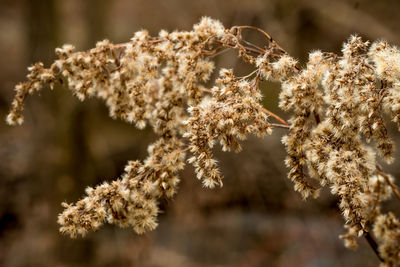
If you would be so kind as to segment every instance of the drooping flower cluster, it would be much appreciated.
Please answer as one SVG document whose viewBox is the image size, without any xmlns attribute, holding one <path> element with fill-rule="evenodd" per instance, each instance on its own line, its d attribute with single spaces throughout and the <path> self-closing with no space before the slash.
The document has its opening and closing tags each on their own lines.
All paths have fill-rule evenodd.
<svg viewBox="0 0 400 267">
<path fill-rule="evenodd" d="M 317 197 L 321 187 L 329 187 L 331 192 L 339 198 L 339 205 L 346 223 L 347 233 L 341 236 L 348 247 L 356 247 L 356 237 L 367 236 L 371 241 L 370 228 L 378 240 L 378 255 L 389 265 L 400 261 L 399 234 L 399 223 L 392 213 L 382 214 L 380 206 L 395 190 L 394 179 L 383 172 L 377 164 L 376 154 L 388 163 L 393 162 L 393 142 L 388 134 L 383 115 L 385 111 L 400 126 L 400 51 L 384 42 L 369 43 L 354 35 L 343 46 L 342 55 L 317 51 L 311 53 L 304 69 L 291 57 L 264 31 L 257 29 L 268 40 L 268 45 L 262 48 L 243 40 L 242 30 L 255 28 L 250 26 L 237 26 L 226 30 L 220 22 L 204 17 L 190 32 L 171 32 L 161 31 L 157 37 L 152 37 L 145 31 L 138 31 L 130 42 L 115 45 L 107 41 L 100 42 L 90 51 L 76 53 L 70 44 L 55 50 L 59 58 L 47 70 L 40 62 L 29 68 L 28 81 L 16 86 L 16 95 L 7 119 L 8 124 L 21 124 L 23 120 L 22 112 L 25 99 L 45 86 L 52 87 L 62 79 L 78 98 L 96 97 L 104 100 L 113 118 L 118 118 L 142 128 L 149 124 L 160 139 L 149 147 L 149 156 L 144 162 L 130 161 L 120 179 L 86 190 L 86 196 L 74 204 L 63 204 L 66 210 L 58 217 L 62 232 L 74 237 L 97 229 L 105 222 L 131 227 L 139 234 L 153 229 L 157 226 L 158 200 L 163 197 L 170 198 L 175 194 L 179 180 L 178 173 L 185 165 L 185 152 L 193 154 L 187 161 L 194 166 L 196 174 L 205 187 L 222 186 L 222 175 L 213 156 L 212 149 L 218 141 L 224 151 L 241 151 L 240 141 L 252 134 L 261 137 L 271 133 L 273 127 L 288 128 L 288 133 L 282 140 L 287 152 L 285 163 L 289 169 L 288 178 L 293 181 L 295 190 L 305 199 L 310 196 Z M 233 70 L 221 69 L 213 87 L 205 86 L 215 69 L 212 57 L 226 49 L 237 49 L 242 60 L 253 65 L 256 71 L 242 78 L 235 77 Z M 262 79 L 282 82 L 279 107 L 293 115 L 287 122 L 265 109 L 261 104 L 262 94 L 257 86 Z M 271 123 L 270 118 L 278 120 L 281 124 Z M 367 145 L 372 140 L 375 146 Z"/>
<path fill-rule="evenodd" d="M 398 100 L 400 97 L 400 52 L 397 47 L 391 46 L 385 42 L 378 42 L 371 45 L 369 53 L 369 57 L 375 66 L 376 75 L 378 79 L 380 79 L 382 86 L 388 88 L 382 94 L 382 103 L 384 108 L 391 114 L 392 120 L 398 124 L 400 130 L 400 106 Z"/>
<path fill-rule="evenodd" d="M 131 162 L 127 165 L 125 175 L 110 184 L 106 183 L 86 190 L 86 197 L 74 204 L 63 204 L 65 211 L 58 217 L 62 232 L 72 236 L 83 235 L 90 230 L 95 230 L 105 222 L 131 227 L 139 234 L 156 227 L 156 217 L 158 213 L 157 200 L 163 197 L 170 198 L 175 194 L 179 180 L 177 174 L 184 166 L 185 156 L 184 137 L 190 141 L 189 149 L 197 160 L 188 160 L 195 166 L 198 177 L 202 179 L 205 186 L 212 187 L 222 182 L 216 163 L 209 149 L 217 138 L 225 150 L 232 148 L 239 150 L 240 145 L 236 139 L 244 139 L 250 132 L 261 136 L 272 131 L 266 115 L 260 103 L 261 95 L 257 88 L 244 79 L 240 80 L 229 71 L 222 71 L 217 86 L 210 90 L 205 85 L 214 69 L 214 64 L 210 57 L 224 48 L 238 49 L 241 56 L 248 62 L 254 62 L 255 58 L 241 45 L 236 30 L 226 30 L 220 22 L 204 17 L 200 23 L 194 26 L 192 31 L 186 32 L 175 31 L 170 33 L 162 30 L 157 37 L 151 37 L 146 30 L 135 33 L 130 42 L 115 45 L 106 40 L 98 43 L 95 48 L 85 52 L 75 52 L 74 46 L 68 45 L 56 49 L 57 59 L 48 70 L 40 62 L 29 69 L 28 81 L 16 86 L 16 95 L 7 119 L 8 124 L 19 124 L 23 122 L 22 114 L 24 101 L 28 95 L 37 92 L 47 85 L 53 88 L 56 83 L 64 80 L 75 96 L 83 101 L 88 97 L 96 97 L 104 100 L 109 109 L 110 116 L 132 123 L 141 129 L 149 123 L 160 137 L 159 141 L 149 147 L 149 157 L 143 162 Z"/>
<path fill-rule="evenodd" d="M 23 102 L 28 94 L 36 93 L 45 85 L 53 86 L 57 78 L 66 79 L 68 86 L 80 100 L 94 96 L 104 100 L 109 108 L 111 118 L 118 118 L 134 124 L 141 129 L 145 127 L 147 120 L 158 134 L 175 131 L 180 128 L 182 117 L 186 113 L 184 103 L 198 103 L 204 95 L 202 82 L 207 81 L 214 68 L 214 64 L 202 52 L 211 37 L 220 38 L 225 34 L 225 28 L 217 21 L 205 18 L 189 32 L 171 32 L 161 31 L 158 37 L 151 37 L 147 31 L 140 31 L 136 33 L 129 43 L 118 45 L 111 44 L 108 40 L 97 43 L 96 47 L 86 52 L 74 52 L 73 45 L 65 45 L 61 48 L 55 49 L 59 59 L 48 69 L 43 68 L 43 64 L 39 63 L 29 69 L 28 82 L 17 85 L 16 90 L 17 94 L 12 104 L 12 108 L 7 118 L 8 124 L 20 124 L 23 120 L 22 112 Z"/>
<path fill-rule="evenodd" d="M 183 145 L 177 138 L 162 138 L 148 147 L 149 156 L 144 162 L 134 161 L 129 162 L 125 168 L 125 172 L 120 179 L 112 182 L 110 184 L 106 182 L 94 188 L 89 187 L 85 190 L 87 196 L 73 205 L 64 203 L 65 211 L 59 215 L 58 221 L 61 226 L 60 231 L 68 234 L 72 237 L 79 235 L 85 235 L 88 231 L 97 229 L 106 221 L 112 224 L 116 224 L 122 227 L 130 226 L 138 233 L 142 233 L 154 229 L 157 225 L 156 219 L 158 214 L 157 198 L 166 197 L 171 197 L 175 194 L 179 180 L 177 173 L 183 169 L 185 156 L 181 149 Z"/>
<path fill-rule="evenodd" d="M 260 104 L 261 95 L 248 81 L 244 80 L 236 79 L 231 70 L 222 69 L 214 87 L 212 89 L 212 94 L 210 98 L 205 98 L 202 103 L 196 107 L 191 107 L 189 110 L 191 116 L 186 123 L 188 130 L 183 136 L 188 138 L 190 143 L 189 148 L 193 155 L 189 160 L 195 167 L 198 179 L 202 179 L 204 186 L 212 188 L 218 185 L 222 185 L 221 176 L 214 159 L 211 150 L 217 141 L 219 141 L 224 151 L 228 151 L 232 150 L 239 152 L 242 148 L 237 140 L 243 140 L 250 134 L 254 134 L 260 137 L 271 133 L 271 126 L 268 121 L 268 117 L 265 113 L 263 108 Z"/>
<path fill-rule="evenodd" d="M 310 119 L 321 112 L 323 103 L 322 93 L 319 89 L 319 85 L 323 73 L 327 68 L 321 52 L 318 51 L 310 54 L 309 61 L 306 67 L 296 75 L 292 75 L 287 79 L 283 77 L 280 106 L 283 110 L 287 111 L 292 110 L 294 115 L 290 120 L 290 125 L 289 134 L 282 139 L 287 149 L 286 165 L 290 167 L 288 176 L 294 183 L 294 189 L 302 194 L 303 199 L 311 195 L 317 198 L 319 190 L 308 182 L 305 174 L 306 158 L 306 141 L 310 139 L 311 129 L 312 129 Z"/>
<path fill-rule="evenodd" d="M 315 178 L 321 186 L 329 186 L 332 193 L 340 198 L 339 205 L 346 223 L 347 233 L 341 236 L 345 241 L 345 245 L 353 248 L 357 246 L 355 238 L 368 234 L 370 226 L 379 224 L 380 203 L 388 198 L 388 184 L 382 181 L 382 177 L 377 175 L 378 169 L 374 150 L 364 142 L 375 141 L 377 153 L 388 163 L 393 162 L 393 142 L 388 135 L 382 112 L 382 103 L 400 103 L 400 98 L 393 97 L 397 89 L 387 85 L 383 72 L 392 72 L 391 77 L 399 74 L 394 74 L 396 67 L 385 65 L 378 60 L 385 60 L 376 44 L 372 45 L 368 53 L 369 42 L 362 42 L 360 37 L 352 36 L 342 49 L 343 56 L 313 52 L 305 69 L 283 80 L 280 106 L 285 110 L 292 110 L 293 116 L 290 120 L 289 134 L 283 138 L 288 154 L 285 164 L 290 168 L 289 178 L 294 181 L 296 190 L 305 198 L 318 192 L 306 177 Z M 386 261 L 399 261 L 400 258 L 386 258 L 382 255 Z M 383 245 L 386 241 L 377 236 Z M 393 54 L 394 48 L 387 48 Z M 394 113 L 393 109 L 385 109 Z M 399 250 L 393 247 L 389 249 Z M 392 246 L 387 244 L 381 246 Z"/>
</svg>

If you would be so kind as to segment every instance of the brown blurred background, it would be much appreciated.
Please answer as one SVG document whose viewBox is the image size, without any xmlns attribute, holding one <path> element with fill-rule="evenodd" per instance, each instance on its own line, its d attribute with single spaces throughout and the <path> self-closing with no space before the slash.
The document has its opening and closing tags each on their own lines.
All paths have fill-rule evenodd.
<svg viewBox="0 0 400 267">
<path fill-rule="evenodd" d="M 139 131 L 123 122 L 110 119 L 104 104 L 97 100 L 89 100 L 83 103 L 72 97 L 66 88 L 59 87 L 52 91 L 47 89 L 27 101 L 25 123 L 20 127 L 10 127 L 0 122 L 0 266 L 262 266 L 377 266 L 378 260 L 364 240 L 360 239 L 360 248 L 355 252 L 345 249 L 337 236 L 344 232 L 343 221 L 336 206 L 336 200 L 325 191 L 320 199 L 304 202 L 293 190 L 283 163 L 284 149 L 279 141 L 285 130 L 276 130 L 272 136 L 262 140 L 251 138 L 244 143 L 244 151 L 238 154 L 217 152 L 225 177 L 223 189 L 204 190 L 189 166 L 183 172 L 179 193 L 173 201 L 160 203 L 164 212 L 159 218 L 159 227 L 153 232 L 138 237 L 132 230 L 108 225 L 84 238 L 72 240 L 59 234 L 56 221 L 61 201 L 74 202 L 84 194 L 85 187 L 116 178 L 122 171 L 127 159 L 145 159 L 147 145 L 156 139 L 150 130 Z M 205 15 L 221 20 L 226 27 L 237 25 L 253 25 L 266 30 L 290 53 L 304 62 L 308 51 L 315 49 L 338 52 L 343 41 L 355 32 L 370 40 L 385 39 L 394 44 L 400 44 L 398 15 L 400 11 L 400 0 L 375 1 L 283 0 L 212 1 L 166 0 L 86 0 L 1 0 L 0 5 L 0 118 L 5 118 L 16 82 L 24 80 L 27 66 L 39 60 L 48 65 L 54 58 L 54 48 L 70 42 L 81 50 L 93 47 L 96 41 L 106 38 L 114 42 L 127 41 L 138 29 L 147 28 L 154 36 L 161 29 L 173 30 L 177 29 L 188 30 Z M 278 85 L 266 82 L 263 86 L 266 106 L 284 117 L 277 107 Z M 238 72 L 249 73 L 249 68 L 238 63 L 234 52 L 219 57 L 216 65 L 234 67 Z M 398 162 L 384 167 L 399 178 Z M 400 203 L 393 202 L 386 207 L 399 212 Z M 400 135 L 392 131 L 398 144 Z"/>
</svg>

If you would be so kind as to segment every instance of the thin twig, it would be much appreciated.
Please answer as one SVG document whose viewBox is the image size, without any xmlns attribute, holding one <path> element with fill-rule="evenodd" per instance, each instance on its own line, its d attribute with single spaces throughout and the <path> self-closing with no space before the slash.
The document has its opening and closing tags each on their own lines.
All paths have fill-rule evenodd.
<svg viewBox="0 0 400 267">
<path fill-rule="evenodd" d="M 397 198 L 398 199 L 400 200 L 400 192 L 396 185 L 391 181 L 389 176 L 387 174 L 380 170 L 376 170 L 375 172 L 380 175 L 385 179 L 386 183 L 388 183 L 392 190 L 394 194 Z"/>
<path fill-rule="evenodd" d="M 269 124 L 273 127 L 279 128 L 290 129 L 290 126 L 288 125 L 273 123 L 271 123 Z"/>
<path fill-rule="evenodd" d="M 289 126 L 289 124 L 283 119 L 274 113 L 265 108 L 263 108 L 263 111 L 267 114 L 279 121 L 281 123 L 287 126 Z"/>
<path fill-rule="evenodd" d="M 230 50 L 232 48 L 227 47 L 229 48 L 225 48 L 219 51 L 214 53 L 214 54 L 209 55 L 209 58 L 213 58 Z"/>
<path fill-rule="evenodd" d="M 201 91 L 211 94 L 212 94 L 212 90 L 210 89 L 205 88 L 201 88 Z"/>
<path fill-rule="evenodd" d="M 225 47 L 235 49 L 241 48 L 247 52 L 253 52 L 257 54 L 263 54 L 263 52 L 257 49 L 250 47 L 245 46 L 241 44 L 240 44 L 238 40 L 235 41 L 237 42 L 233 44 L 231 43 L 229 44 L 220 40 L 215 40 L 213 41 Z"/>
<path fill-rule="evenodd" d="M 364 235 L 363 235 L 370 246 L 377 256 L 380 261 L 383 262 L 384 262 L 384 260 L 380 255 L 378 249 L 378 245 L 375 240 L 369 232 L 364 231 Z"/>
<path fill-rule="evenodd" d="M 241 39 L 241 41 L 250 46 L 254 48 L 259 50 L 261 54 L 262 52 L 262 54 L 266 53 L 266 50 L 263 49 L 252 43 L 245 40 Z"/>
<path fill-rule="evenodd" d="M 245 79 L 250 77 L 256 73 L 257 73 L 258 69 L 256 69 L 247 75 L 240 77 L 236 77 L 239 79 Z"/>
<path fill-rule="evenodd" d="M 275 41 L 270 35 L 263 30 L 257 27 L 251 26 L 236 26 L 238 27 L 233 27 L 234 30 L 234 28 L 241 29 L 250 29 L 255 30 L 263 34 L 273 46 L 282 52 L 286 54 L 288 53 L 276 42 Z"/>
<path fill-rule="evenodd" d="M 186 152 L 190 150 L 190 147 L 189 146 L 184 149 L 180 151 L 183 153 Z"/>
</svg>

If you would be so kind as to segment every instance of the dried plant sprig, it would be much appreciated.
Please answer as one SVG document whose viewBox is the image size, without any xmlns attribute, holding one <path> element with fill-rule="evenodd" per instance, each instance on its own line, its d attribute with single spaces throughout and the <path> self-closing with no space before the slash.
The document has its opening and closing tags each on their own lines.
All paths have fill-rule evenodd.
<svg viewBox="0 0 400 267">
<path fill-rule="evenodd" d="M 188 130 L 183 136 L 189 139 L 190 144 L 189 147 L 193 155 L 189 160 L 195 167 L 198 179 L 203 179 L 203 186 L 212 188 L 218 185 L 222 185 L 222 178 L 213 158 L 211 150 L 217 140 L 219 141 L 224 151 L 228 151 L 232 150 L 239 152 L 242 148 L 237 140 L 244 140 L 248 134 L 254 134 L 261 137 L 272 132 L 272 128 L 268 121 L 268 117 L 260 103 L 261 95 L 259 91 L 253 87 L 248 81 L 236 79 L 231 70 L 222 69 L 214 87 L 212 89 L 212 97 L 204 99 L 202 103 L 196 107 L 190 107 L 189 111 L 191 115 L 186 124 Z"/>
<path fill-rule="evenodd" d="M 286 166 L 290 169 L 288 176 L 294 183 L 294 189 L 300 192 L 304 200 L 311 195 L 316 198 L 319 194 L 319 190 L 309 183 L 306 178 L 305 170 L 307 161 L 306 158 L 306 148 L 305 146 L 310 138 L 311 131 L 310 118 L 315 113 L 321 113 L 323 103 L 324 105 L 322 92 L 318 89 L 323 74 L 327 67 L 328 62 L 325 61 L 321 52 L 317 51 L 310 54 L 309 61 L 306 67 L 295 75 L 293 75 L 286 79 L 286 75 L 282 76 L 282 90 L 280 96 L 280 102 L 279 106 L 286 111 L 293 110 L 293 116 L 290 120 L 289 134 L 283 137 L 282 141 L 286 148 L 288 154 L 285 161 Z M 293 72 L 295 64 L 291 63 Z"/>
<path fill-rule="evenodd" d="M 219 21 L 204 17 L 191 31 L 160 32 L 157 37 L 152 37 L 145 31 L 136 32 L 130 42 L 119 44 L 102 41 L 89 51 L 75 52 L 71 44 L 55 50 L 59 58 L 47 70 L 40 62 L 29 68 L 28 81 L 16 86 L 16 94 L 6 121 L 10 124 L 21 124 L 25 98 L 46 86 L 52 87 L 61 80 L 66 80 L 69 87 L 81 101 L 89 97 L 97 97 L 104 100 L 113 118 L 119 118 L 140 128 L 150 125 L 160 138 L 149 149 L 147 160 L 129 162 L 121 178 L 86 190 L 86 196 L 74 204 L 63 204 L 65 211 L 59 215 L 60 231 L 74 237 L 97 229 L 105 222 L 132 227 L 138 234 L 156 228 L 159 209 L 157 203 L 160 198 L 170 198 L 175 194 L 179 180 L 178 173 L 184 168 L 186 151 L 192 154 L 187 161 L 194 166 L 196 174 L 205 187 L 222 186 L 222 175 L 213 156 L 212 149 L 218 141 L 224 151 L 241 151 L 240 142 L 250 134 L 263 137 L 277 127 L 289 130 L 282 140 L 287 152 L 286 165 L 289 169 L 288 177 L 304 199 L 310 196 L 317 197 L 321 187 L 329 187 L 331 192 L 338 197 L 347 232 L 341 236 L 347 247 L 356 248 L 358 237 L 364 236 L 381 261 L 388 266 L 400 262 L 399 223 L 392 213 L 382 214 L 381 203 L 399 192 L 393 178 L 378 167 L 376 154 L 390 164 L 393 160 L 393 142 L 388 134 L 383 112 L 388 113 L 394 122 L 400 123 L 400 53 L 398 49 L 382 41 L 371 44 L 353 35 L 343 46 L 342 55 L 317 51 L 310 53 L 308 61 L 303 68 L 266 31 L 250 26 L 236 26 L 226 30 Z M 213 57 L 229 49 L 237 50 L 240 59 L 253 65 L 254 71 L 243 77 L 235 77 L 233 70 L 221 69 L 211 89 L 206 86 L 215 68 Z M 259 88 L 260 80 L 272 80 L 282 83 L 279 107 L 292 115 L 288 122 L 261 106 L 262 93 Z M 266 45 L 261 47 L 243 39 L 243 30 L 253 30 L 265 37 Z M 370 141 L 376 142 L 374 147 L 367 145 Z M 270 117 L 279 122 L 271 124 Z M 370 231 L 371 227 L 376 238 L 376 242 Z"/>
<path fill-rule="evenodd" d="M 133 172 L 128 164 L 129 171 L 120 179 L 110 184 L 104 184 L 88 190 L 85 198 L 73 205 L 62 204 L 66 209 L 59 217 L 62 232 L 75 236 L 97 228 L 105 221 L 123 226 L 129 225 L 139 233 L 155 228 L 158 209 L 156 204 L 159 197 L 172 197 L 176 190 L 177 179 L 176 170 L 177 159 L 184 161 L 179 155 L 188 149 L 200 159 L 196 162 L 188 161 L 195 165 L 198 176 L 202 179 L 205 186 L 212 187 L 223 182 L 215 162 L 208 147 L 202 145 L 200 138 L 190 133 L 203 134 L 189 122 L 197 120 L 210 123 L 206 132 L 213 128 L 213 119 L 226 124 L 218 129 L 218 136 L 212 137 L 218 139 L 225 149 L 233 147 L 237 151 L 240 146 L 236 138 L 242 139 L 249 133 L 263 135 L 272 129 L 267 120 L 268 113 L 280 118 L 262 107 L 260 91 L 244 79 L 236 78 L 232 72 L 226 71 L 221 72 L 220 84 L 225 92 L 216 97 L 215 93 L 218 89 L 207 89 L 204 84 L 209 78 L 214 68 L 214 64 L 209 57 L 224 48 L 238 49 L 240 57 L 249 62 L 255 62 L 254 49 L 242 44 L 242 39 L 236 28 L 226 30 L 219 21 L 204 18 L 189 32 L 171 32 L 161 31 L 157 37 L 150 37 L 147 31 L 138 31 L 129 42 L 115 45 L 106 40 L 98 43 L 94 49 L 82 52 L 76 52 L 73 46 L 69 44 L 55 50 L 59 58 L 46 70 L 40 62 L 29 69 L 28 81 L 16 87 L 17 94 L 7 119 L 10 124 L 22 123 L 23 103 L 27 95 L 34 93 L 49 84 L 51 88 L 62 79 L 67 81 L 68 86 L 79 99 L 83 101 L 88 97 L 97 97 L 104 100 L 110 111 L 110 116 L 134 124 L 141 129 L 148 123 L 161 138 L 157 147 L 158 153 L 154 152 L 151 145 L 149 158 Z M 207 115 L 197 118 L 193 114 L 198 107 L 206 106 L 212 97 L 216 99 L 213 105 L 225 113 L 216 113 L 217 117 L 206 119 Z M 182 147 L 183 141 L 181 137 L 189 139 L 190 146 L 186 149 Z M 195 151 L 195 147 L 207 153 L 207 161 L 204 155 Z M 247 117 L 237 117 L 243 111 L 249 112 Z M 135 207 L 146 206 L 139 212 Z M 225 108 L 225 100 L 232 101 Z M 186 106 L 191 106 L 188 112 Z M 143 215 L 137 217 L 138 212 Z"/>
<path fill-rule="evenodd" d="M 167 138 L 162 138 L 155 143 L 149 146 L 149 156 L 143 163 L 136 161 L 130 161 L 125 168 L 125 172 L 121 178 L 109 184 L 104 183 L 94 188 L 89 187 L 85 190 L 87 196 L 73 205 L 63 203 L 64 212 L 59 215 L 58 222 L 61 226 L 60 231 L 68 234 L 72 237 L 79 235 L 85 235 L 88 231 L 98 229 L 105 221 L 124 227 L 131 226 L 138 234 L 154 229 L 157 225 L 156 219 L 159 212 L 157 204 L 157 199 L 164 197 L 172 197 L 175 193 L 179 182 L 178 173 L 184 166 L 185 154 L 182 150 L 183 144 L 176 138 L 171 137 Z"/>
</svg>

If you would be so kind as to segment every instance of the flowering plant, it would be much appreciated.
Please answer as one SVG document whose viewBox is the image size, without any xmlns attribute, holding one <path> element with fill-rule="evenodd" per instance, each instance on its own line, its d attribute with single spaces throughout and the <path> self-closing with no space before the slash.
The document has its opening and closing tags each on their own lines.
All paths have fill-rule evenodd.
<svg viewBox="0 0 400 267">
<path fill-rule="evenodd" d="M 382 213 L 380 204 L 394 194 L 400 200 L 400 195 L 393 178 L 384 172 L 377 162 L 377 156 L 390 164 L 393 160 L 393 140 L 388 136 L 384 113 L 400 126 L 400 50 L 382 41 L 370 43 L 352 35 L 343 46 L 341 55 L 317 51 L 310 52 L 308 61 L 303 67 L 281 47 L 263 30 L 249 26 L 237 26 L 227 29 L 218 21 L 204 17 L 191 31 L 160 32 L 157 37 L 151 37 L 147 31 L 138 31 L 128 43 L 113 44 L 106 40 L 98 43 L 95 48 L 84 52 L 76 52 L 71 44 L 55 49 L 59 58 L 47 69 L 40 62 L 29 68 L 28 81 L 18 84 L 7 122 L 13 125 L 23 123 L 22 113 L 26 97 L 48 86 L 52 89 L 56 83 L 66 82 L 74 95 L 83 101 L 88 97 L 96 97 L 104 100 L 111 116 L 133 124 L 140 129 L 149 124 L 160 138 L 148 147 L 148 157 L 143 161 L 129 161 L 121 177 L 112 182 L 86 188 L 86 196 L 74 204 L 62 204 L 65 209 L 59 216 L 60 231 L 74 237 L 97 229 L 105 222 L 131 227 L 139 234 L 157 227 L 158 199 L 174 197 L 179 181 L 179 173 L 188 162 L 194 166 L 197 177 L 207 189 L 222 185 L 223 179 L 212 153 L 215 144 L 219 143 L 224 151 L 241 151 L 241 141 L 251 134 L 261 137 L 270 134 L 275 127 L 285 128 L 289 132 L 281 139 L 287 150 L 286 165 L 289 169 L 288 176 L 303 198 L 318 197 L 321 187 L 329 187 L 332 194 L 338 196 L 347 233 L 341 236 L 347 247 L 356 248 L 356 238 L 364 236 L 386 267 L 400 262 L 400 223 L 393 213 Z M 207 86 L 214 69 L 213 57 L 230 49 L 238 51 L 239 58 L 253 66 L 255 70 L 245 77 L 236 77 L 232 69 L 221 69 L 213 86 Z M 291 117 L 287 122 L 262 106 L 259 84 L 262 80 L 279 81 L 282 86 L 279 105 L 284 111 L 290 112 Z M 267 45 L 260 47 L 243 39 L 243 30 L 254 30 L 265 36 Z"/>
</svg>

